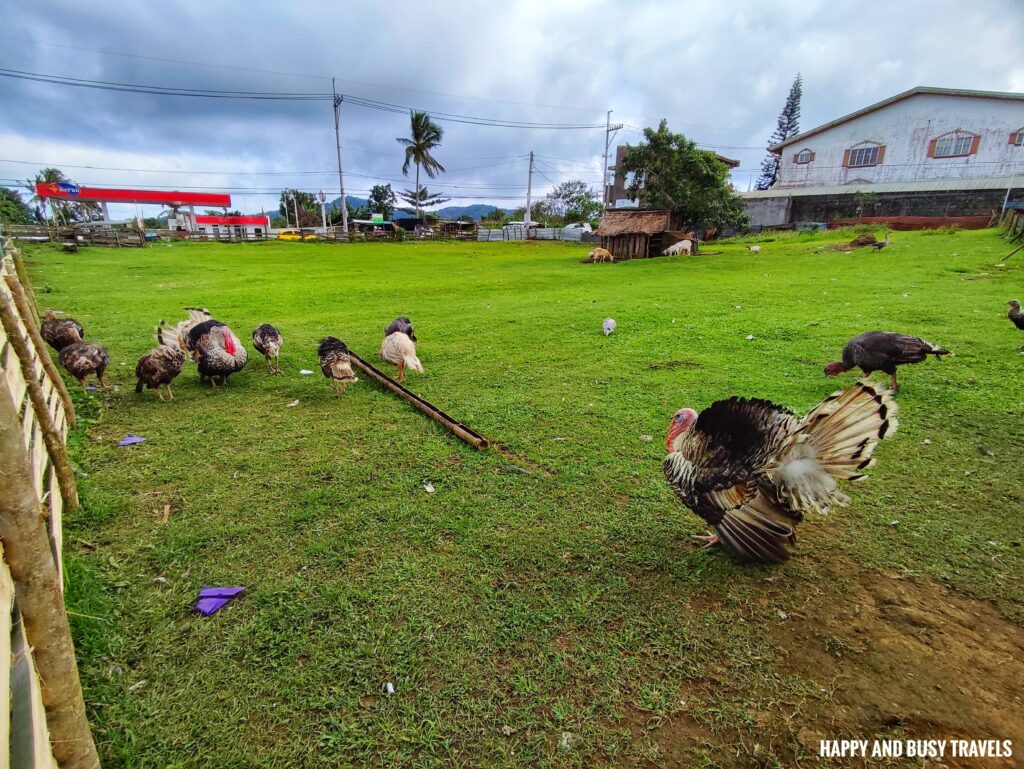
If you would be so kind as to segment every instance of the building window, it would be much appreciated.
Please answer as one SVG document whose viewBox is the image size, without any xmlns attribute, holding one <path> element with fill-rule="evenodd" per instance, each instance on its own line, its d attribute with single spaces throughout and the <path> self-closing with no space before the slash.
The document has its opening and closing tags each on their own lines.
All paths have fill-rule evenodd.
<svg viewBox="0 0 1024 769">
<path fill-rule="evenodd" d="M 1017 131 L 1010 134 L 1009 144 L 1020 147 L 1024 145 L 1024 128 Z"/>
<path fill-rule="evenodd" d="M 871 145 L 854 148 L 848 151 L 848 157 L 846 166 L 851 168 L 873 166 L 880 164 L 882 157 L 884 148 L 878 145 Z"/>
<path fill-rule="evenodd" d="M 796 164 L 808 164 L 813 161 L 815 157 L 815 153 L 808 149 L 803 149 L 793 157 Z"/>
<path fill-rule="evenodd" d="M 955 131 L 931 140 L 929 148 L 928 156 L 934 158 L 966 157 L 977 152 L 981 136 L 960 131 Z"/>
</svg>

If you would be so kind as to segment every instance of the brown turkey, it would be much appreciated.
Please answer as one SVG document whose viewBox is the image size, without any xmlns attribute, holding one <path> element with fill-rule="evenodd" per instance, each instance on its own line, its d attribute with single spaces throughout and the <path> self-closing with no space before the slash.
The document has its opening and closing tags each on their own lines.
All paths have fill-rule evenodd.
<svg viewBox="0 0 1024 769">
<path fill-rule="evenodd" d="M 878 441 L 897 431 L 896 405 L 887 389 L 865 380 L 829 396 L 802 419 L 772 401 L 734 397 L 714 403 L 699 414 L 691 408 L 680 409 L 673 417 L 665 444 L 669 452 L 662 465 L 667 482 L 686 507 L 703 519 L 715 533 L 701 538 L 709 545 L 721 544 L 735 560 L 775 564 L 789 558 L 796 542 L 795 525 L 809 511 L 826 514 L 832 505 L 845 505 L 850 499 L 838 489 L 837 479 L 859 480 L 873 461 L 871 456 Z"/>
<path fill-rule="evenodd" d="M 171 383 L 181 371 L 186 356 L 175 338 L 165 334 L 163 327 L 157 327 L 157 336 L 160 345 L 139 358 L 136 368 L 137 382 L 135 392 L 140 394 L 144 388 L 155 389 L 160 401 L 164 400 L 160 387 L 164 386 L 170 399 L 174 399 Z"/>
<path fill-rule="evenodd" d="M 278 329 L 272 325 L 264 323 L 255 329 L 252 334 L 254 348 L 264 356 L 267 362 L 269 372 L 273 374 L 283 374 L 279 361 L 279 354 L 283 341 L 282 337 Z"/>
<path fill-rule="evenodd" d="M 860 368 L 866 376 L 875 371 L 881 371 L 891 376 L 891 386 L 894 393 L 899 391 L 896 373 L 897 366 L 922 362 L 931 354 L 938 358 L 951 353 L 921 338 L 894 332 L 870 331 L 859 335 L 848 342 L 842 351 L 842 361 L 829 363 L 824 369 L 824 373 L 829 376 L 835 376 L 854 368 Z"/>
<path fill-rule="evenodd" d="M 201 308 L 185 308 L 190 317 L 173 327 L 162 320 L 160 326 L 161 331 L 171 337 L 176 338 L 181 349 L 190 353 L 197 363 L 201 382 L 209 380 L 212 386 L 216 387 L 216 377 L 221 377 L 221 385 L 226 385 L 229 376 L 243 369 L 247 361 L 247 352 L 236 335 L 225 324 L 210 317 L 209 309 Z"/>
<path fill-rule="evenodd" d="M 46 342 L 58 352 L 67 346 L 83 340 L 85 335 L 84 330 L 79 322 L 72 318 L 58 318 L 56 313 L 52 310 L 47 312 L 44 320 L 40 328 L 41 335 Z"/>
<path fill-rule="evenodd" d="M 76 342 L 66 346 L 60 351 L 59 362 L 71 375 L 77 379 L 80 385 L 84 385 L 85 378 L 91 374 L 95 374 L 101 386 L 106 389 L 107 385 L 104 374 L 109 364 L 109 357 L 106 350 L 98 345 L 81 342 Z"/>
<path fill-rule="evenodd" d="M 1010 308 L 1008 312 L 1008 317 L 1018 329 L 1024 331 L 1024 312 L 1019 301 L 1015 299 L 1008 302 Z"/>
<path fill-rule="evenodd" d="M 348 383 L 353 383 L 358 381 L 352 369 L 350 352 L 345 343 L 334 337 L 329 336 L 322 340 L 318 349 L 319 361 L 323 375 L 331 380 L 332 386 L 339 394 L 344 393 Z"/>
</svg>

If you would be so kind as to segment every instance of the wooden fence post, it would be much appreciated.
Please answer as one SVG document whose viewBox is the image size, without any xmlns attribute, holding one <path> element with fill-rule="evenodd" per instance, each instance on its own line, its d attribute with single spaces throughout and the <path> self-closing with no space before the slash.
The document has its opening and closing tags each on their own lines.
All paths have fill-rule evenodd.
<svg viewBox="0 0 1024 769">
<path fill-rule="evenodd" d="M 0 476 L 0 538 L 15 586 L 16 597 L 39 676 L 53 754 L 62 769 L 99 769 L 99 759 L 89 728 L 69 625 L 49 539 L 24 446 L 21 426 L 16 406 L 4 388 L 0 393 L 0 460 L 4 469 Z"/>
<path fill-rule="evenodd" d="M 38 312 L 38 308 L 33 290 L 27 275 L 27 271 L 20 251 L 16 248 L 12 247 L 9 252 L 13 261 L 16 275 L 21 284 L 25 287 L 31 299 L 31 316 L 38 324 L 40 319 Z"/>
<path fill-rule="evenodd" d="M 73 509 L 79 509 L 80 506 L 73 472 L 66 448 L 47 405 L 38 374 L 32 363 L 32 357 L 28 342 L 19 328 L 17 317 L 11 304 L 4 298 L 0 298 L 0 319 L 10 342 L 18 358 L 35 414 L 52 464 L 57 475 L 58 483 L 65 503 Z"/>
<path fill-rule="evenodd" d="M 15 304 L 21 316 L 45 371 L 50 378 L 63 404 L 69 426 L 73 429 L 77 427 L 77 422 L 71 397 L 64 381 L 53 362 L 49 354 L 46 343 L 42 338 L 35 317 L 30 310 L 28 297 L 23 286 L 16 276 L 6 275 L 5 279 L 14 299 Z"/>
</svg>

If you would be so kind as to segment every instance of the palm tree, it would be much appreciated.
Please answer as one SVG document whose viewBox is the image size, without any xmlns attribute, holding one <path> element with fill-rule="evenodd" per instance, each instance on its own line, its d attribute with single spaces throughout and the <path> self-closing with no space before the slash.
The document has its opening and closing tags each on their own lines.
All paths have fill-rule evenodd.
<svg viewBox="0 0 1024 769">
<path fill-rule="evenodd" d="M 40 221 L 45 222 L 46 203 L 49 201 L 55 225 L 82 220 L 86 221 L 95 216 L 99 216 L 101 209 L 98 203 L 92 202 L 81 203 L 56 199 L 48 199 L 39 195 L 36 190 L 36 183 L 61 183 L 70 181 L 59 168 L 48 167 L 43 169 L 32 179 L 26 180 L 25 186 L 32 194 L 31 202 L 34 208 L 36 216 Z"/>
<path fill-rule="evenodd" d="M 439 146 L 444 134 L 444 130 L 434 123 L 426 112 L 418 111 L 411 111 L 411 138 L 396 138 L 398 142 L 405 147 L 405 159 L 402 169 L 403 175 L 408 176 L 410 164 L 414 163 L 416 167 L 415 188 L 418 194 L 420 189 L 419 174 L 421 166 L 430 179 L 434 179 L 438 173 L 442 173 L 446 170 L 431 154 L 431 150 Z M 416 210 L 418 219 L 423 218 L 418 200 Z"/>
</svg>

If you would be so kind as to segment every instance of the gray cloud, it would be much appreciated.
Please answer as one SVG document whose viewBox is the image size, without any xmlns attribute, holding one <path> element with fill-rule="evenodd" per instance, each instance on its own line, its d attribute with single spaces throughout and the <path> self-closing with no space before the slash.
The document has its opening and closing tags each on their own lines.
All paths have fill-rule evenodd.
<svg viewBox="0 0 1024 769">
<path fill-rule="evenodd" d="M 393 3 L 352 8 L 335 3 L 278 4 L 267 2 L 216 4 L 172 0 L 151 4 L 46 1 L 7 7 L 0 39 L 0 67 L 111 81 L 209 89 L 326 92 L 334 74 L 341 92 L 430 110 L 519 121 L 603 123 L 605 109 L 615 109 L 613 119 L 641 127 L 666 117 L 673 128 L 742 161 L 735 182 L 744 189 L 757 167 L 794 73 L 802 72 L 804 80 L 802 127 L 809 128 L 918 84 L 1008 91 L 1024 89 L 1024 9 L 1017 0 L 991 0 L 967 6 L 950 0 L 919 0 L 877 6 L 846 0 L 787 0 L 780 2 L 647 2 Z M 330 104 L 181 98 L 107 92 L 0 78 L 0 157 L 51 163 L 226 171 L 225 175 L 109 172 L 67 169 L 76 180 L 106 184 L 278 189 L 284 185 L 334 190 L 335 176 L 249 176 L 241 171 L 330 171 L 335 166 Z M 512 205 L 525 194 L 525 155 L 531 149 L 546 157 L 534 182 L 543 191 L 559 180 L 576 176 L 598 183 L 604 131 L 548 131 L 492 128 L 445 122 L 446 138 L 439 156 L 450 170 L 441 181 L 451 193 Z M 400 178 L 401 150 L 393 140 L 407 129 L 407 116 L 345 105 L 343 128 L 348 191 L 359 193 L 379 179 Z M 0 178 L 23 178 L 36 168 L 0 162 Z M 235 199 L 247 210 L 276 202 L 253 193 Z M 88 47 L 146 58 L 79 50 Z"/>
</svg>

